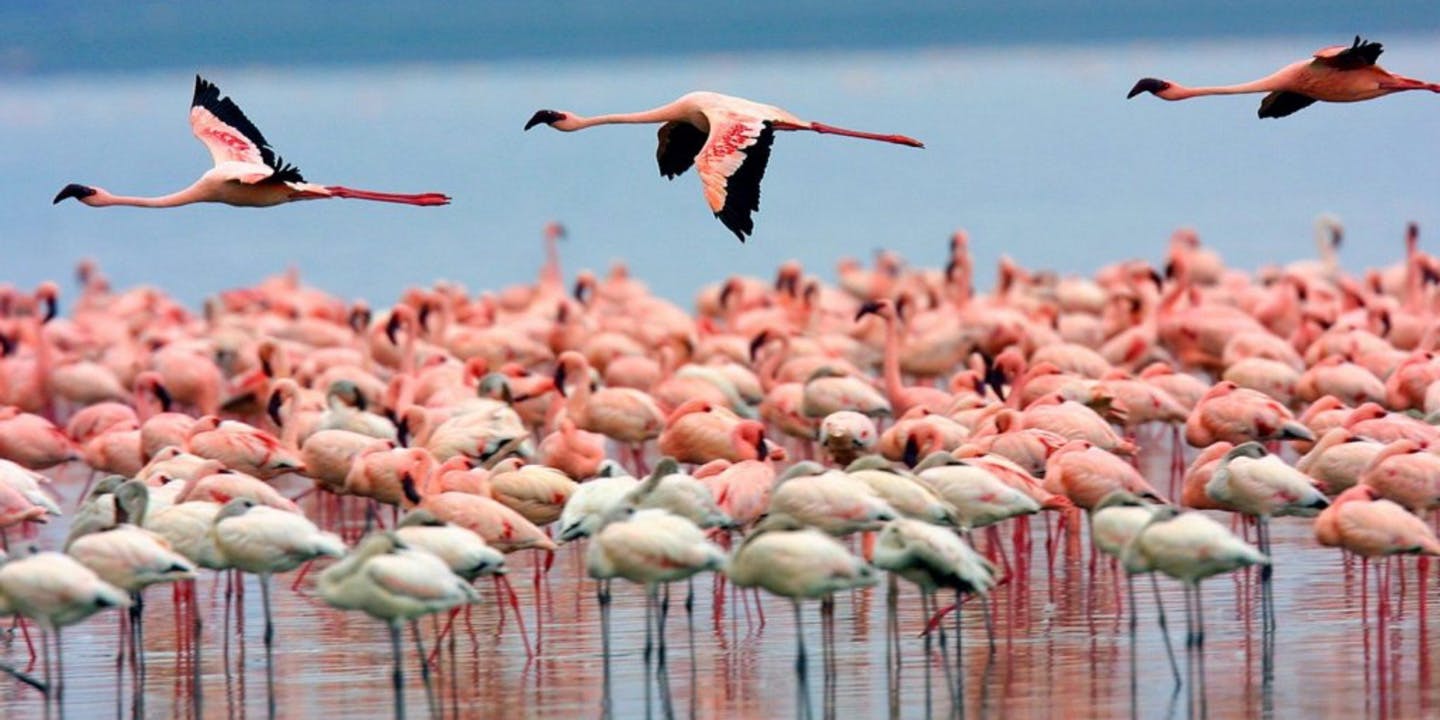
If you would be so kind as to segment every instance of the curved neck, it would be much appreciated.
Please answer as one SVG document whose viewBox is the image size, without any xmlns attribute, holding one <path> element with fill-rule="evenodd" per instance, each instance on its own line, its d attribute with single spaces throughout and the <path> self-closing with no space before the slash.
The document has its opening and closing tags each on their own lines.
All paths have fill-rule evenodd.
<svg viewBox="0 0 1440 720">
<path fill-rule="evenodd" d="M 887 394 L 892 405 L 898 410 L 902 406 L 903 386 L 900 369 L 899 356 L 898 318 L 882 315 L 885 325 L 885 337 L 882 367 L 883 379 Z"/>
</svg>

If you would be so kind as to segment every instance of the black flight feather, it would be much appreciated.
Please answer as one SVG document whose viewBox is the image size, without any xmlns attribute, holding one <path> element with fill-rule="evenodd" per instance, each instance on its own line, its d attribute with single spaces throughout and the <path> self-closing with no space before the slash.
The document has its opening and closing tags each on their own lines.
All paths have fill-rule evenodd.
<svg viewBox="0 0 1440 720">
<path fill-rule="evenodd" d="M 275 171 L 265 182 L 303 182 L 304 180 L 298 168 L 283 161 L 270 145 L 259 130 L 230 98 L 221 96 L 218 87 L 203 78 L 197 74 L 192 107 L 203 107 L 221 121 L 230 126 L 243 135 L 259 148 L 263 163 Z"/>
<path fill-rule="evenodd" d="M 1286 91 L 1276 91 L 1265 96 L 1262 100 L 1258 113 L 1258 118 L 1278 118 L 1290 115 L 1316 102 L 1314 98 L 1299 93 Z"/>
<path fill-rule="evenodd" d="M 1382 44 L 1363 40 L 1357 35 L 1352 46 L 1331 57 L 1317 59 L 1322 63 L 1338 69 L 1347 70 L 1356 69 L 1375 65 L 1383 50 Z"/>
<path fill-rule="evenodd" d="M 702 149 L 707 138 L 706 134 L 689 123 L 672 121 L 662 124 L 658 131 L 657 160 L 661 174 L 668 179 L 672 179 L 684 173 L 693 165 L 694 159 Z"/>
<path fill-rule="evenodd" d="M 747 235 L 753 234 L 753 219 L 750 214 L 759 210 L 760 188 L 774 139 L 774 130 L 771 123 L 767 121 L 752 145 L 737 152 L 743 152 L 746 157 L 727 181 L 725 203 L 716 216 L 743 243 Z"/>
</svg>

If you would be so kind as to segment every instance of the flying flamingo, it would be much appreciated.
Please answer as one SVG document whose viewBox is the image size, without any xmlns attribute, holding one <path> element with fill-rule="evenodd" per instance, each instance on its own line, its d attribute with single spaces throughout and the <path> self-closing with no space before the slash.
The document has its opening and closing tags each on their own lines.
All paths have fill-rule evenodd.
<svg viewBox="0 0 1440 720">
<path fill-rule="evenodd" d="M 157 197 L 136 197 L 115 195 L 101 188 L 73 183 L 65 186 L 55 197 L 53 204 L 72 197 L 91 207 L 120 205 L 142 207 L 173 207 L 201 202 L 215 202 L 244 207 L 267 207 L 299 200 L 331 198 L 349 198 L 417 205 L 446 205 L 451 199 L 441 193 L 401 194 L 358 190 L 337 185 L 325 186 L 306 182 L 297 167 L 284 162 L 257 128 L 229 97 L 222 98 L 216 86 L 197 75 L 190 114 L 191 130 L 211 153 L 215 166 L 189 187 L 174 193 Z"/>
<path fill-rule="evenodd" d="M 1330 102 L 1359 102 L 1407 90 L 1427 90 L 1440 93 L 1440 85 L 1393 74 L 1375 64 L 1383 49 L 1380 43 L 1364 41 L 1358 35 L 1351 46 L 1332 46 L 1316 51 L 1313 58 L 1297 61 L 1264 78 L 1237 85 L 1193 88 L 1154 78 L 1142 78 L 1126 96 L 1130 99 L 1145 91 L 1171 101 L 1206 95 L 1268 93 L 1262 100 L 1258 113 L 1259 118 L 1276 118 L 1288 116 L 1320 100 Z"/>
<path fill-rule="evenodd" d="M 707 202 L 717 218 L 743 242 L 753 231 L 752 213 L 758 210 L 760 187 L 776 131 L 807 131 L 848 136 L 923 148 L 923 143 L 907 136 L 879 134 L 845 129 L 801 119 L 780 108 L 711 92 L 692 92 L 662 107 L 642 112 L 583 117 L 574 113 L 544 109 L 536 112 L 525 125 L 526 130 L 543 123 L 566 133 L 599 125 L 664 123 L 659 130 L 658 164 L 661 174 L 671 179 L 684 173 L 693 163 L 698 169 Z"/>
</svg>

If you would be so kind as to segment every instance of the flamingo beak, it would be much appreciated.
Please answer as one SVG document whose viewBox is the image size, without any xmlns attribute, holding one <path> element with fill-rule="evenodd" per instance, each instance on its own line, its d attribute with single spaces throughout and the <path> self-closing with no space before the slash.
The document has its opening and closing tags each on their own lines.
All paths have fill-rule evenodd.
<svg viewBox="0 0 1440 720">
<path fill-rule="evenodd" d="M 878 302 L 871 301 L 863 304 L 860 308 L 855 317 L 855 321 L 859 321 L 863 317 L 868 314 L 878 313 L 881 306 Z"/>
<path fill-rule="evenodd" d="M 275 392 L 270 395 L 267 404 L 267 413 L 277 427 L 283 426 L 282 418 L 280 412 L 283 402 L 283 398 L 279 392 Z"/>
<path fill-rule="evenodd" d="M 63 200 L 69 198 L 75 198 L 78 200 L 94 195 L 97 191 L 93 188 L 78 184 L 71 183 L 65 186 L 55 197 L 51 204 L 57 204 Z"/>
<path fill-rule="evenodd" d="M 1154 78 L 1143 78 L 1138 81 L 1127 95 L 1127 99 L 1131 99 L 1143 92 L 1147 92 L 1157 95 L 1171 86 L 1170 82 Z"/>
<path fill-rule="evenodd" d="M 565 383 L 566 371 L 564 363 L 557 365 L 553 378 L 554 389 L 562 396 L 566 396 L 565 387 Z"/>
<path fill-rule="evenodd" d="M 553 110 L 545 110 L 543 109 L 536 112 L 524 126 L 524 130 L 528 130 L 539 124 L 545 124 L 550 125 L 564 118 L 564 114 Z"/>
<path fill-rule="evenodd" d="M 392 345 L 398 345 L 396 334 L 400 326 L 400 321 L 398 316 L 393 311 L 390 315 L 385 327 L 385 333 L 387 338 Z"/>
</svg>

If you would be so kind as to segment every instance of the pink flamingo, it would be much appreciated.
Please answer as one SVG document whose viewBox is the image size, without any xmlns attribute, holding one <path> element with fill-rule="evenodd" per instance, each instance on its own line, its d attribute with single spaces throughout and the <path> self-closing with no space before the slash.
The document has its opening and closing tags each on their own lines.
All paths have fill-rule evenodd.
<svg viewBox="0 0 1440 720">
<path fill-rule="evenodd" d="M 1295 421 L 1290 411 L 1275 400 L 1257 391 L 1238 387 L 1234 382 L 1222 381 L 1211 388 L 1192 411 L 1186 422 L 1186 440 L 1191 446 L 1204 447 L 1221 440 L 1238 444 L 1252 440 L 1297 439 L 1313 441 L 1315 436 L 1307 427 Z"/>
<path fill-rule="evenodd" d="M 647 394 L 630 388 L 591 388 L 590 363 L 579 352 L 567 351 L 558 358 L 554 381 L 556 389 L 567 398 L 567 414 L 580 429 L 599 433 L 616 441 L 629 444 L 637 473 L 644 473 L 643 443 L 658 437 L 664 426 L 664 417 L 654 399 Z M 575 377 L 577 388 L 572 392 L 567 389 L 566 377 Z"/>
<path fill-rule="evenodd" d="M 422 495 L 417 481 L 405 476 L 402 481 L 406 507 L 427 510 L 438 519 L 475 532 L 490 546 L 506 554 L 532 548 L 552 554 L 557 546 L 544 532 L 515 511 L 494 499 L 489 493 L 475 495 L 453 492 L 431 494 L 427 491 Z M 510 606 L 519 620 L 523 639 L 528 657 L 533 654 L 520 610 L 518 597 L 504 575 L 496 576 L 497 583 L 507 591 Z"/>
<path fill-rule="evenodd" d="M 439 193 L 407 194 L 385 193 L 307 183 L 297 168 L 283 161 L 256 127 L 229 98 L 222 98 L 218 87 L 197 75 L 190 114 L 191 130 L 212 155 L 215 166 L 192 185 L 175 193 L 158 197 L 117 196 L 97 187 L 70 183 L 55 196 L 54 204 L 70 197 L 92 207 L 121 205 L 141 207 L 173 207 L 201 202 L 215 202 L 244 207 L 267 207 L 299 200 L 334 198 L 349 198 L 416 205 L 446 205 L 451 198 Z"/>
<path fill-rule="evenodd" d="M 717 459 L 729 460 L 733 462 L 762 459 L 768 455 L 764 425 L 756 421 L 742 419 L 727 408 L 713 406 L 706 400 L 690 400 L 683 403 L 671 413 L 658 440 L 658 448 L 663 455 L 673 457 L 679 462 L 701 464 Z"/>
<path fill-rule="evenodd" d="M 948 409 L 953 399 L 949 393 L 933 387 L 919 386 L 905 386 L 901 377 L 899 332 L 897 326 L 899 322 L 894 305 L 888 300 L 881 300 L 863 304 L 855 317 L 857 321 L 869 314 L 875 314 L 885 322 L 885 335 L 884 354 L 882 370 L 885 390 L 894 412 L 897 416 L 903 415 L 913 407 L 920 406 L 931 412 L 942 413 Z"/>
<path fill-rule="evenodd" d="M 644 112 L 584 117 L 567 111 L 539 110 L 525 123 L 526 130 L 543 123 L 566 133 L 605 124 L 664 123 L 660 128 L 657 158 L 661 174 L 672 179 L 695 165 L 700 176 L 707 202 L 717 218 L 743 242 L 753 231 L 752 213 L 759 208 L 759 189 L 776 131 L 811 131 L 919 147 L 924 144 L 905 136 L 868 133 L 803 120 L 780 108 L 711 92 L 692 92 L 666 105 Z"/>
<path fill-rule="evenodd" d="M 1380 43 L 1364 41 L 1358 35 L 1351 46 L 1331 46 L 1317 51 L 1312 58 L 1297 61 L 1264 78 L 1239 85 L 1193 88 L 1154 78 L 1142 78 L 1126 96 L 1131 98 L 1145 91 L 1167 100 L 1179 100 L 1205 95 L 1268 93 L 1261 103 L 1258 113 L 1259 118 L 1276 118 L 1288 116 L 1318 101 L 1337 102 L 1353 102 L 1369 100 L 1400 91 L 1419 90 L 1440 91 L 1440 85 L 1393 74 L 1375 64 L 1383 49 Z"/>
</svg>

